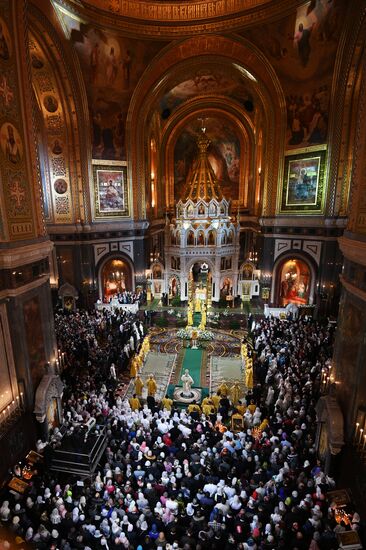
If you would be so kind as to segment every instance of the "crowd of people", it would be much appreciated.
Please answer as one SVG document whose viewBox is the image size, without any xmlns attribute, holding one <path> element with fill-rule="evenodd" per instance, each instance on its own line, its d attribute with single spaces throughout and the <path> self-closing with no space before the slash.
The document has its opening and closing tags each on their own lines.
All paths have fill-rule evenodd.
<svg viewBox="0 0 366 550">
<path fill-rule="evenodd" d="M 65 361 L 76 371 L 81 365 L 90 364 L 97 366 L 102 375 L 106 376 L 110 371 L 110 367 L 114 365 L 117 376 L 127 369 L 129 361 L 139 347 L 144 335 L 144 327 L 139 317 L 139 313 L 134 314 L 119 308 L 112 310 L 105 308 L 101 310 L 68 312 L 58 312 L 55 316 L 55 327 L 58 344 L 65 354 Z"/>
<path fill-rule="evenodd" d="M 309 320 L 285 321 L 275 319 L 259 320 L 253 323 L 251 332 L 254 348 L 253 360 L 255 375 L 254 388 L 234 404 L 229 395 L 212 395 L 212 404 L 201 411 L 177 408 L 169 398 L 149 408 L 146 403 L 132 411 L 129 400 L 115 392 L 118 382 L 110 370 L 129 335 L 139 330 L 139 321 L 119 313 L 78 313 L 69 315 L 57 314 L 56 325 L 60 346 L 69 348 L 69 367 L 65 374 L 64 417 L 67 426 L 94 418 L 97 426 L 106 426 L 109 444 L 94 476 L 89 479 L 66 479 L 47 469 L 33 481 L 30 491 L 23 496 L 7 493 L 0 507 L 0 522 L 12 534 L 20 549 L 27 544 L 40 549 L 172 550 L 263 550 L 268 549 L 329 550 L 338 548 L 337 532 L 356 529 L 363 538 L 363 525 L 354 509 L 340 524 L 336 520 L 334 508 L 327 498 L 327 491 L 334 488 L 334 480 L 324 473 L 315 449 L 316 401 L 318 397 L 321 370 L 332 354 L 333 330 Z M 243 421 L 234 432 L 231 420 L 235 416 Z M 119 328 L 128 322 L 125 339 L 118 345 L 123 333 Z M 227 411 L 227 419 L 222 416 L 223 400 Z M 8 548 L 3 537 L 1 548 Z M 135 348 L 140 344 L 136 337 Z"/>
<path fill-rule="evenodd" d="M 137 291 L 138 292 L 131 291 L 127 291 L 126 289 L 114 295 L 109 297 L 109 301 L 117 302 L 122 305 L 123 304 L 133 304 L 138 303 L 142 305 L 146 304 L 147 294 L 145 290 Z"/>
</svg>

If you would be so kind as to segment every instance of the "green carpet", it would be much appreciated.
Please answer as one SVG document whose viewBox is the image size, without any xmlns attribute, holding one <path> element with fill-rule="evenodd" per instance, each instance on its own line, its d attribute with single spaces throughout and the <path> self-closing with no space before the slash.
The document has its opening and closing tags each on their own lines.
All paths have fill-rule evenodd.
<svg viewBox="0 0 366 550">
<path fill-rule="evenodd" d="M 199 312 L 197 312 L 193 314 L 193 326 L 198 327 L 200 325 L 202 317 L 202 314 Z"/>
<path fill-rule="evenodd" d="M 182 387 L 181 377 L 185 370 L 188 369 L 190 374 L 194 381 L 193 386 L 196 387 L 201 387 L 201 375 L 200 375 L 203 351 L 198 349 L 199 350 L 186 349 L 184 356 L 178 385 Z"/>
</svg>

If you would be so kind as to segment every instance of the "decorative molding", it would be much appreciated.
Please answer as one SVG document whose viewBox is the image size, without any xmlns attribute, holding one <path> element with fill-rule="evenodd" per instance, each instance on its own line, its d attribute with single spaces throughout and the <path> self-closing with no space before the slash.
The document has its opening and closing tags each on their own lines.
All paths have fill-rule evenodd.
<svg viewBox="0 0 366 550">
<path fill-rule="evenodd" d="M 112 252 L 116 253 L 120 252 L 130 257 L 133 262 L 134 260 L 134 243 L 131 239 L 131 241 L 121 241 L 105 242 L 98 244 L 94 244 L 94 250 L 95 266 L 99 262 L 101 258 Z"/>
<path fill-rule="evenodd" d="M 291 240 L 277 239 L 275 241 L 274 257 L 274 261 L 276 260 L 279 255 L 283 254 L 283 253 L 291 250 Z"/>
<path fill-rule="evenodd" d="M 340 281 L 344 288 L 350 293 L 360 299 L 364 302 L 366 303 L 366 291 L 364 291 L 355 286 L 347 281 L 343 275 L 340 275 Z"/>
<path fill-rule="evenodd" d="M 275 239 L 274 256 L 274 262 L 281 255 L 284 253 L 297 252 L 305 252 L 314 259 L 318 266 L 320 262 L 322 243 L 320 240 L 314 241 L 316 240 L 290 239 Z"/>
<path fill-rule="evenodd" d="M 347 259 L 362 266 L 366 266 L 366 242 L 359 240 L 350 239 L 344 236 L 338 238 L 338 242 L 342 253 Z"/>
<path fill-rule="evenodd" d="M 6 289 L 0 292 L 0 299 L 11 298 L 19 297 L 20 295 L 24 294 L 49 282 L 49 275 L 44 275 L 29 283 L 15 289 Z"/>
<path fill-rule="evenodd" d="M 0 249 L 0 269 L 10 269 L 25 265 L 38 261 L 48 257 L 54 248 L 54 243 L 50 240 L 10 249 Z"/>
<path fill-rule="evenodd" d="M 319 265 L 320 261 L 322 245 L 322 241 L 312 241 L 304 240 L 302 243 L 302 250 L 308 254 L 316 261 L 317 265 Z"/>
<path fill-rule="evenodd" d="M 179 0 L 174 1 L 140 0 L 93 0 L 83 3 L 73 0 L 52 0 L 60 19 L 66 16 L 79 21 L 86 19 L 96 21 L 101 25 L 124 31 L 137 38 L 144 36 L 153 37 L 161 39 L 175 38 L 192 34 L 199 34 L 217 32 L 229 32 L 253 24 L 260 24 L 263 20 L 276 19 L 282 14 L 291 13 L 299 6 L 303 4 L 303 0 L 278 0 L 274 2 L 267 0 L 197 0 L 190 2 Z"/>
<path fill-rule="evenodd" d="M 95 245 L 94 244 L 94 248 L 95 266 L 101 258 L 109 253 L 110 249 L 110 244 L 108 243 L 103 243 Z"/>
<path fill-rule="evenodd" d="M 119 247 L 120 251 L 125 253 L 126 254 L 134 261 L 134 250 L 133 245 L 134 245 L 133 241 L 124 241 L 126 242 L 121 242 L 119 243 Z"/>
</svg>

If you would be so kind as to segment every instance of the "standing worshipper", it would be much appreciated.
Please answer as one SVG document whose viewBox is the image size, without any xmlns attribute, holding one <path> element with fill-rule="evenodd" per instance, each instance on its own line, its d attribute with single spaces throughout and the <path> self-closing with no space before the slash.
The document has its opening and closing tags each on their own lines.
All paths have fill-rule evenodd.
<svg viewBox="0 0 366 550">
<path fill-rule="evenodd" d="M 115 381 L 117 378 L 115 365 L 113 362 L 110 367 L 110 372 L 111 376 Z"/>
</svg>

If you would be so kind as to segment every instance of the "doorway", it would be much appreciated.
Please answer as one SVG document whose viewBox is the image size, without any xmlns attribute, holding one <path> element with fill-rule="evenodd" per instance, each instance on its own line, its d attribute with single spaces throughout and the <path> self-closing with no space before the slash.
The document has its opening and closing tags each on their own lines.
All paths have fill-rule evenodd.
<svg viewBox="0 0 366 550">
<path fill-rule="evenodd" d="M 132 283 L 131 269 L 128 263 L 122 259 L 112 258 L 103 265 L 101 273 L 101 280 L 103 296 L 103 301 L 108 302 L 112 299 L 125 291 L 128 291 L 132 290 L 131 282 Z"/>
<path fill-rule="evenodd" d="M 307 263 L 300 259 L 288 259 L 278 266 L 279 281 L 278 294 L 279 299 L 278 302 L 281 306 L 285 306 L 289 303 L 293 303 L 297 305 L 305 305 L 309 303 L 310 290 L 311 286 L 311 272 Z"/>
<path fill-rule="evenodd" d="M 203 262 L 195 262 L 192 266 L 189 273 L 188 296 L 189 301 L 199 299 L 207 305 L 211 305 L 212 293 L 212 274 L 209 266 L 206 262 L 202 261 Z"/>
</svg>

